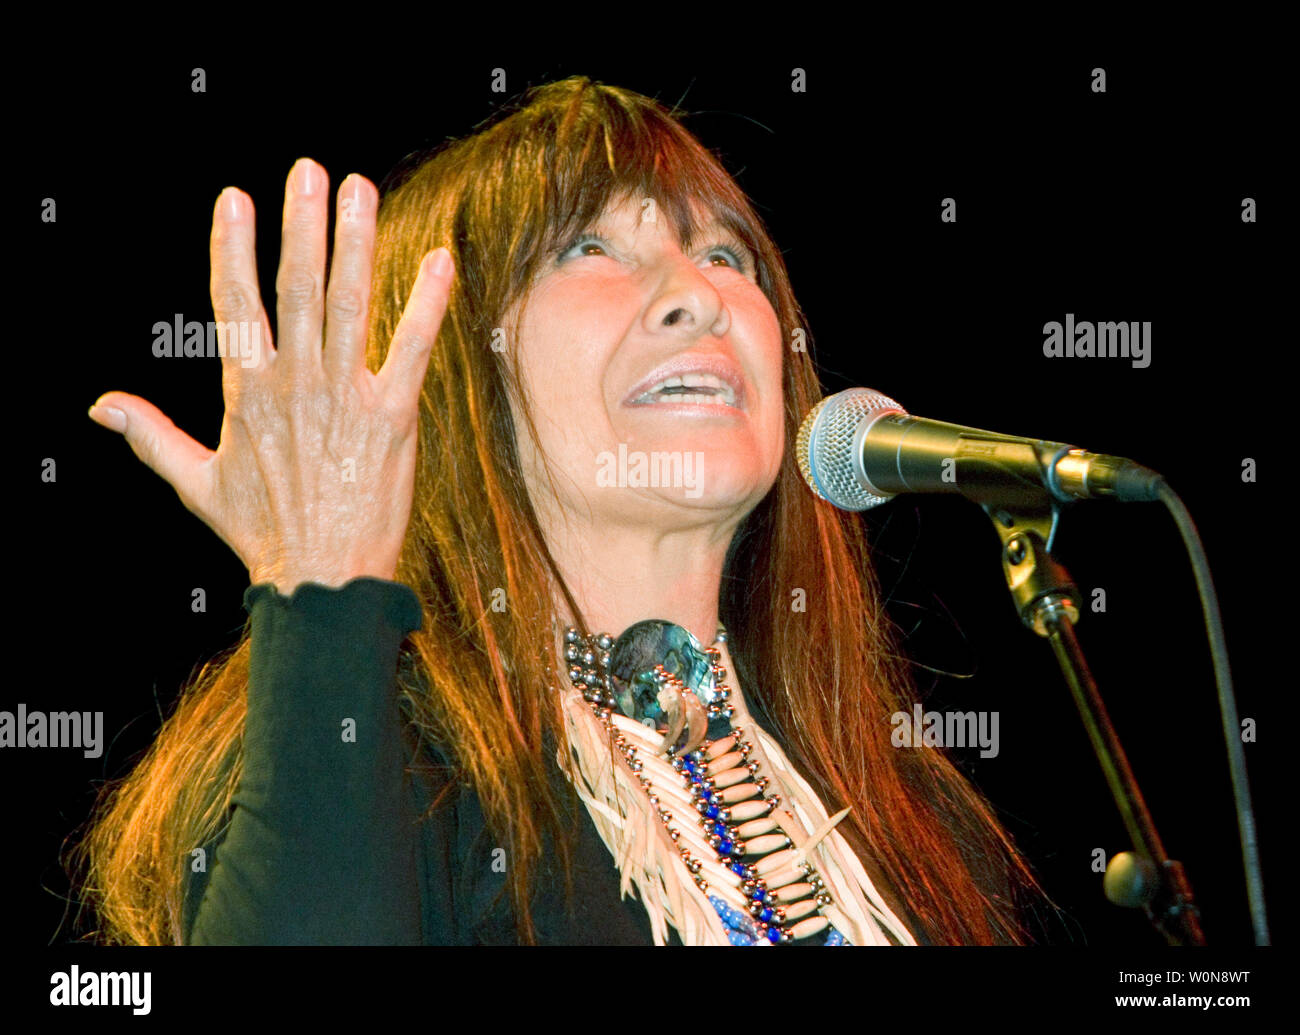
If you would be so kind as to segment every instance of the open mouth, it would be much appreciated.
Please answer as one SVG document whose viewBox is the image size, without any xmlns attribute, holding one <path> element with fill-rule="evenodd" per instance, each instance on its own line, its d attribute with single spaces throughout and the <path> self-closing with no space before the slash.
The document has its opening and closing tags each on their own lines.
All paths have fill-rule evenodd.
<svg viewBox="0 0 1300 1035">
<path fill-rule="evenodd" d="M 689 373 L 665 378 L 631 401 L 633 405 L 679 404 L 685 403 L 736 407 L 736 394 L 734 388 L 722 378 L 706 373 Z"/>
</svg>

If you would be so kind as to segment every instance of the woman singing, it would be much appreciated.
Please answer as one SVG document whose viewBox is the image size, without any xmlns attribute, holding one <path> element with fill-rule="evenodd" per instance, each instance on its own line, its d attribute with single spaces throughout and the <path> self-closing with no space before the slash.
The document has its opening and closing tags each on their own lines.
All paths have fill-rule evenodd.
<svg viewBox="0 0 1300 1035">
<path fill-rule="evenodd" d="M 195 442 L 141 397 L 111 391 L 92 409 L 234 550 L 249 571 L 248 624 L 236 648 L 200 673 L 135 771 L 103 792 L 81 852 L 102 941 L 145 944 L 988 944 L 1028 940 L 1021 910 L 1038 893 L 1032 876 L 985 801 L 938 750 L 892 747 L 890 716 L 914 700 L 872 573 L 860 520 L 816 499 L 803 483 L 791 449 L 801 420 L 821 396 L 783 259 L 739 187 L 708 151 L 656 102 L 627 91 L 576 78 L 539 88 L 484 130 L 407 165 L 384 196 L 355 173 L 338 186 L 332 262 L 325 277 L 330 196 L 326 170 L 304 158 L 290 172 L 285 196 L 274 344 L 257 285 L 252 199 L 229 187 L 213 209 L 211 294 L 217 321 L 250 324 L 267 344 L 255 362 L 223 357 L 224 423 L 215 453 Z"/>
</svg>

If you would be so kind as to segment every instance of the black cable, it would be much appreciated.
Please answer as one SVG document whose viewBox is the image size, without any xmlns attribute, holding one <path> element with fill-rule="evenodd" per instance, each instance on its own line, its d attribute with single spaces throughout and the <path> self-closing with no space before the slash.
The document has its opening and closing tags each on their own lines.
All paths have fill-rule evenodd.
<svg viewBox="0 0 1300 1035">
<path fill-rule="evenodd" d="M 1270 945 L 1270 941 L 1259 861 L 1255 824 L 1236 704 L 1218 601 L 1202 542 L 1187 507 L 1162 477 L 1156 484 L 1156 494 L 1169 510 L 1177 525 L 1190 558 L 1204 614 L 1215 674 L 1241 841 L 1249 905 L 1256 945 Z"/>
</svg>

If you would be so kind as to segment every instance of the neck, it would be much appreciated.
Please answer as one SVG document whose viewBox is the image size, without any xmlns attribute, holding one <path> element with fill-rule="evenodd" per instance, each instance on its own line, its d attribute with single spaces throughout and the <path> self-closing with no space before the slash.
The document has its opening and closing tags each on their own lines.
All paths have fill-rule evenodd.
<svg viewBox="0 0 1300 1035">
<path fill-rule="evenodd" d="M 713 642 L 718 628 L 718 600 L 723 565 L 735 526 L 710 525 L 671 531 L 625 527 L 601 528 L 598 534 L 552 536 L 550 546 L 557 564 L 592 633 L 607 632 L 615 638 L 637 621 L 655 618 L 675 623 L 689 630 L 705 648 Z M 560 613 L 570 622 L 574 621 L 562 599 L 557 602 Z"/>
</svg>

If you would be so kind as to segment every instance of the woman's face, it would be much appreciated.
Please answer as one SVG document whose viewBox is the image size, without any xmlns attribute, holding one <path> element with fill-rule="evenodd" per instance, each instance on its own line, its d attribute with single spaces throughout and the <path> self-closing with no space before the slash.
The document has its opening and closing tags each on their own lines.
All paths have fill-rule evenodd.
<svg viewBox="0 0 1300 1035">
<path fill-rule="evenodd" d="M 510 313 L 517 348 L 512 356 L 536 422 L 537 442 L 515 413 L 521 456 L 531 493 L 549 493 L 539 475 L 538 448 L 552 461 L 556 501 L 564 511 L 603 522 L 671 527 L 740 519 L 762 499 L 776 479 L 784 446 L 782 344 L 777 315 L 756 281 L 753 258 L 717 224 L 701 231 L 689 255 L 682 251 L 667 216 L 648 202 L 612 205 L 598 225 L 557 260 L 548 259 L 523 312 Z"/>
</svg>

